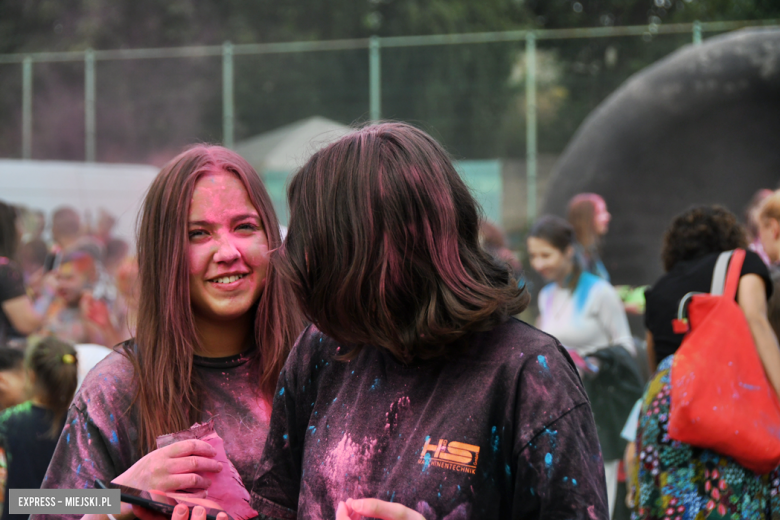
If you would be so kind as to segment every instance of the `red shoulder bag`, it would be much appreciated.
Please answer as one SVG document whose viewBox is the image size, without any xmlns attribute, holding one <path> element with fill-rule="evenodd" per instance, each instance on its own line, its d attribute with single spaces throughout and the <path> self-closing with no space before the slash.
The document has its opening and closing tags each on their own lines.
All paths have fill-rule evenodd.
<svg viewBox="0 0 780 520">
<path fill-rule="evenodd" d="M 698 447 L 706 448 L 732 458 L 741 465 L 759 474 L 768 473 L 780 465 L 780 402 L 766 376 L 745 317 L 735 298 L 745 254 L 744 250 L 721 253 L 713 275 L 711 294 L 689 293 L 681 301 L 674 327 L 676 332 L 688 332 L 674 357 L 670 373 L 671 387 L 671 406 L 668 430 L 670 438 Z M 687 306 L 688 320 L 684 319 Z"/>
</svg>

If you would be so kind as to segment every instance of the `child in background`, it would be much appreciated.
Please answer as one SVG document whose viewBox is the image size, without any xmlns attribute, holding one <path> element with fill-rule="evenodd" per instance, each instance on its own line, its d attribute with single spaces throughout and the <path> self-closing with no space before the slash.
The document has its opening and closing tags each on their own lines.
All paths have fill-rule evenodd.
<svg viewBox="0 0 780 520">
<path fill-rule="evenodd" d="M 108 346 L 112 346 L 120 341 L 113 324 L 106 303 L 92 296 L 92 289 L 98 278 L 98 259 L 89 247 L 80 247 L 64 254 L 56 272 L 56 298 L 49 307 L 45 317 L 44 334 L 51 335 L 75 344 L 89 343 Z"/>
<path fill-rule="evenodd" d="M 36 489 L 40 487 L 64 424 L 64 420 L 76 388 L 78 366 L 74 347 L 55 338 L 48 337 L 43 339 L 29 350 L 25 365 L 27 373 L 27 387 L 31 396 L 29 400 L 6 410 L 0 416 L 0 444 L 5 451 L 7 462 L 7 476 L 3 502 L 8 505 L 8 489 Z M 4 508 L 2 520 L 14 518 L 27 518 L 28 515 L 10 515 L 8 509 Z"/>
</svg>

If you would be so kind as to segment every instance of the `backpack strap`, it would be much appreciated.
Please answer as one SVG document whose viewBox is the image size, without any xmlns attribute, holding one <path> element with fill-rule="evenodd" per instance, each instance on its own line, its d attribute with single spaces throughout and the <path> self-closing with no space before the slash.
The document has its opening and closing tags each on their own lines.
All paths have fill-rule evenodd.
<svg viewBox="0 0 780 520">
<path fill-rule="evenodd" d="M 710 293 L 712 295 L 722 295 L 724 290 L 725 283 L 728 264 L 731 257 L 734 252 L 733 250 L 720 253 L 713 272 Z"/>
<path fill-rule="evenodd" d="M 723 295 L 732 300 L 735 298 L 737 291 L 741 274 L 741 271 L 746 253 L 744 249 L 738 249 L 734 250 L 727 274 Z"/>
</svg>

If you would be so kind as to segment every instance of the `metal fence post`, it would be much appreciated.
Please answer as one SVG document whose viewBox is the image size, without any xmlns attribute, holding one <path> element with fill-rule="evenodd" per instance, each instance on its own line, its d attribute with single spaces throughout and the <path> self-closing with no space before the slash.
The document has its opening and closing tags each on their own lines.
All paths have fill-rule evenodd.
<svg viewBox="0 0 780 520">
<path fill-rule="evenodd" d="M 369 80 L 370 116 L 371 121 L 377 121 L 381 119 L 381 65 L 380 42 L 380 38 L 376 36 L 371 36 L 369 46 L 369 70 L 370 76 Z"/>
<path fill-rule="evenodd" d="M 700 21 L 697 20 L 693 22 L 692 33 L 693 31 L 693 45 L 701 45 L 702 41 L 702 29 Z"/>
<path fill-rule="evenodd" d="M 31 159 L 32 135 L 32 121 L 33 73 L 33 62 L 31 56 L 25 56 L 22 65 L 22 159 Z"/>
<path fill-rule="evenodd" d="M 93 49 L 87 49 L 85 52 L 85 158 L 86 162 L 95 162 L 96 158 L 96 139 L 95 128 L 96 124 L 95 113 L 95 54 Z"/>
<path fill-rule="evenodd" d="M 529 31 L 526 36 L 526 75 L 525 79 L 526 107 L 526 137 L 527 203 L 527 221 L 529 226 L 536 217 L 537 209 L 537 189 L 536 185 L 537 177 L 537 152 L 536 119 L 536 87 L 535 83 L 536 67 L 535 34 Z"/>
<path fill-rule="evenodd" d="M 234 144 L 234 79 L 233 56 L 233 46 L 231 42 L 227 41 L 223 44 L 222 53 L 223 77 L 223 145 L 228 148 L 232 148 Z"/>
</svg>

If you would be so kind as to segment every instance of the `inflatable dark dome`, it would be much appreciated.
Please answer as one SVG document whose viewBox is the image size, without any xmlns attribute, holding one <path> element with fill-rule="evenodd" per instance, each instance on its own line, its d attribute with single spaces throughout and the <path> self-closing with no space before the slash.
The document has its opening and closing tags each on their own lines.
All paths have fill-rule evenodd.
<svg viewBox="0 0 780 520">
<path fill-rule="evenodd" d="M 780 30 L 744 30 L 706 40 L 701 46 L 689 45 L 631 77 L 587 118 L 566 148 L 553 172 L 544 206 L 544 212 L 565 215 L 567 201 L 578 192 L 596 192 L 605 198 L 613 219 L 603 245 L 603 257 L 614 284 L 651 284 L 662 272 L 660 252 L 664 231 L 675 215 L 694 204 L 722 204 L 740 216 L 753 193 L 762 188 L 776 189 L 780 177 Z"/>
</svg>

